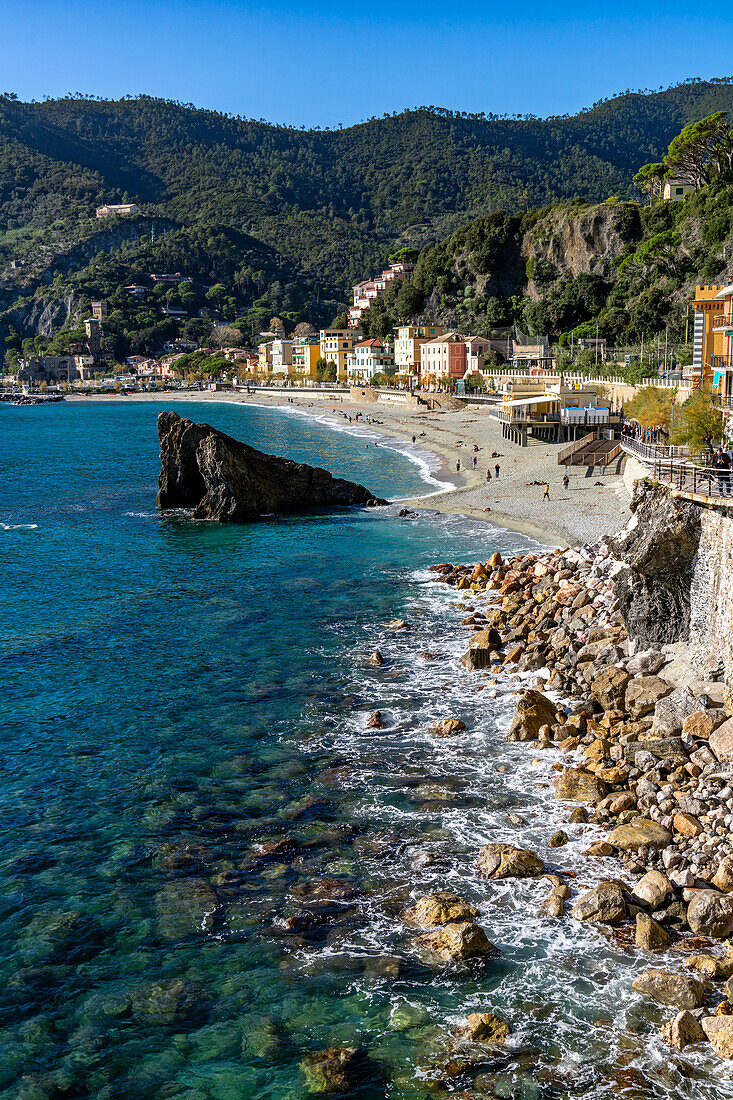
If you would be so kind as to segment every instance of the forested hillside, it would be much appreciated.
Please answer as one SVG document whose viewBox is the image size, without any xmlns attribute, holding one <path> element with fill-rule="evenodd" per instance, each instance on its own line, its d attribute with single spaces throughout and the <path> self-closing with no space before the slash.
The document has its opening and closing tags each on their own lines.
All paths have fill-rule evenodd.
<svg viewBox="0 0 733 1100">
<path fill-rule="evenodd" d="M 692 81 L 654 94 L 626 93 L 572 117 L 509 119 L 421 108 L 331 131 L 289 129 L 145 97 L 108 102 L 75 97 L 29 104 L 0 96 L 0 335 L 13 345 L 42 329 L 70 323 L 91 297 L 111 296 L 152 270 L 178 270 L 194 279 L 198 306 L 213 285 L 221 285 L 217 307 L 225 321 L 248 314 L 244 327 L 254 331 L 270 313 L 317 322 L 328 321 L 346 299 L 350 282 L 369 273 L 398 246 L 430 246 L 497 210 L 527 226 L 539 216 L 522 212 L 564 200 L 600 202 L 611 196 L 634 197 L 632 177 L 642 161 L 658 159 L 681 126 L 714 110 L 733 110 L 733 77 L 718 81 Z M 114 351 L 125 351 L 136 328 L 145 327 L 148 350 L 165 338 L 173 323 L 161 319 L 154 301 L 138 319 L 121 298 Z M 94 219 L 98 203 L 136 201 L 141 213 L 134 218 Z M 516 271 L 507 261 L 492 297 L 502 300 L 518 289 L 527 256 Z M 542 279 L 530 288 L 530 296 L 548 297 Z"/>
</svg>

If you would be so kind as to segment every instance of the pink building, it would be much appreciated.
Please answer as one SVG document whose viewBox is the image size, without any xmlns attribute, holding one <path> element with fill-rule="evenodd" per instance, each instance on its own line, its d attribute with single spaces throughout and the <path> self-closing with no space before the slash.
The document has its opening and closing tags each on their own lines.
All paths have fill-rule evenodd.
<svg viewBox="0 0 733 1100">
<path fill-rule="evenodd" d="M 395 282 L 402 282 L 414 268 L 414 263 L 396 262 L 391 264 L 373 279 L 363 281 L 353 286 L 352 304 L 349 311 L 349 325 L 353 327 L 358 326 L 359 321 L 364 312 L 369 309 L 373 301 L 382 296 L 390 285 Z"/>
</svg>

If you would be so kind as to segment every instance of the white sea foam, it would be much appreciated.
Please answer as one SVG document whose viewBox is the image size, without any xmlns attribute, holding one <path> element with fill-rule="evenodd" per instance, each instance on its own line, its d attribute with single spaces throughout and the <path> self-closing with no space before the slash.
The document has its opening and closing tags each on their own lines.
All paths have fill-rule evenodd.
<svg viewBox="0 0 733 1100">
<path fill-rule="evenodd" d="M 0 522 L 0 527 L 5 531 L 30 530 L 34 530 L 38 528 L 38 524 L 7 524 Z"/>
</svg>

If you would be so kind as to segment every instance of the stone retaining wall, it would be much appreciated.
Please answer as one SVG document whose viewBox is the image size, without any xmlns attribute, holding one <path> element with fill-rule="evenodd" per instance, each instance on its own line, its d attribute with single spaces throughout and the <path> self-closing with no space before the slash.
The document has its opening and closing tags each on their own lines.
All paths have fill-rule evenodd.
<svg viewBox="0 0 733 1100">
<path fill-rule="evenodd" d="M 690 638 L 691 657 L 697 668 L 710 667 L 720 663 L 724 666 L 729 702 L 733 697 L 733 518 L 713 508 L 702 508 L 702 519 L 700 539 L 693 570 L 691 593 Z"/>
</svg>

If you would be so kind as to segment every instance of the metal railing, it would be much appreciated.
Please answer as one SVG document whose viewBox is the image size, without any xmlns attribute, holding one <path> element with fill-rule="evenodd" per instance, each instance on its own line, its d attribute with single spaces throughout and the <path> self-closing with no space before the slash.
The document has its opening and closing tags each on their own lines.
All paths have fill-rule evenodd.
<svg viewBox="0 0 733 1100">
<path fill-rule="evenodd" d="M 621 436 L 621 446 L 626 452 L 646 462 L 654 462 L 665 458 L 683 460 L 689 460 L 690 456 L 686 448 L 641 441 L 633 437 Z"/>
<path fill-rule="evenodd" d="M 720 469 L 708 464 L 697 465 L 692 462 L 660 459 L 652 464 L 654 480 L 664 482 L 681 494 L 698 496 L 728 501 L 733 507 L 733 481 L 731 469 Z"/>
</svg>

